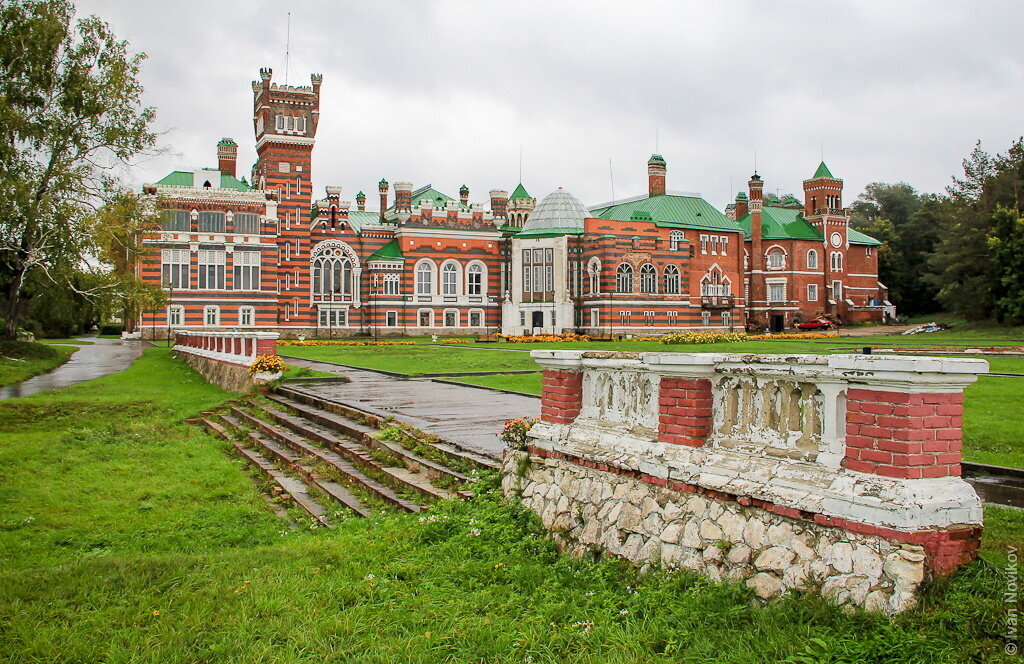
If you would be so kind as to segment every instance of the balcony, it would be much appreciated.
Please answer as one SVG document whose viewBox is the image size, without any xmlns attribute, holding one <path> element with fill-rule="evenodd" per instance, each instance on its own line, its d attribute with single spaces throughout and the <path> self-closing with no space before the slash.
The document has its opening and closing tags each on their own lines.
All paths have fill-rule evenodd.
<svg viewBox="0 0 1024 664">
<path fill-rule="evenodd" d="M 734 307 L 734 297 L 731 295 L 701 295 L 701 309 L 728 309 Z"/>
</svg>

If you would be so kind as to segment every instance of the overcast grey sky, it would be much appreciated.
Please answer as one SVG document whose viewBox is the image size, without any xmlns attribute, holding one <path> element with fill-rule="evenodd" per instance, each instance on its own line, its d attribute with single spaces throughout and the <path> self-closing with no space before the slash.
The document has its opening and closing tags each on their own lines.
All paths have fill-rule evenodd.
<svg viewBox="0 0 1024 664">
<path fill-rule="evenodd" d="M 261 66 L 273 66 L 275 81 L 284 82 L 287 11 L 292 11 L 290 83 L 308 85 L 311 71 L 324 76 L 313 176 L 318 198 L 326 185 L 341 185 L 347 201 L 361 188 L 373 204 L 378 179 L 430 184 L 453 195 L 466 182 L 474 201 L 484 201 L 490 188 L 513 189 L 519 178 L 521 149 L 523 184 L 538 199 L 562 185 L 588 205 L 612 199 L 609 159 L 617 198 L 646 192 L 646 161 L 656 146 L 668 162 L 668 189 L 697 191 L 720 209 L 744 186 L 756 163 L 768 191 L 800 193 L 801 181 L 813 173 L 822 154 L 835 175 L 844 179 L 848 204 L 869 182 L 906 180 L 922 191 L 941 191 L 979 138 L 990 152 L 1003 152 L 1024 130 L 1024 1 L 830 1 L 614 1 L 370 0 L 271 2 L 228 0 L 157 2 L 149 0 L 79 0 L 80 12 L 100 15 L 147 57 L 143 74 L 147 103 L 158 108 L 157 126 L 171 152 L 141 165 L 133 184 L 154 181 L 174 169 L 216 164 L 214 142 L 226 135 L 240 143 L 239 175 L 247 175 L 254 159 L 251 84 Z"/>
</svg>

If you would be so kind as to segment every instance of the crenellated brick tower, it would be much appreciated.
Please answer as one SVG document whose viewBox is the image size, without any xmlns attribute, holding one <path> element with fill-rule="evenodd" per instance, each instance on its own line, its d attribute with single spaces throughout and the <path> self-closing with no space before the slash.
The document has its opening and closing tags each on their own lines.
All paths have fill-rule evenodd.
<svg viewBox="0 0 1024 664">
<path fill-rule="evenodd" d="M 278 325 L 283 328 L 309 327 L 315 324 L 309 302 L 309 273 L 311 185 L 311 158 L 319 116 L 320 88 L 323 76 L 316 74 L 311 75 L 311 86 L 292 86 L 272 83 L 272 69 L 260 69 L 260 80 L 253 81 L 254 107 L 253 114 L 257 156 L 252 175 L 254 187 L 278 193 L 278 258 L 277 263 Z"/>
</svg>

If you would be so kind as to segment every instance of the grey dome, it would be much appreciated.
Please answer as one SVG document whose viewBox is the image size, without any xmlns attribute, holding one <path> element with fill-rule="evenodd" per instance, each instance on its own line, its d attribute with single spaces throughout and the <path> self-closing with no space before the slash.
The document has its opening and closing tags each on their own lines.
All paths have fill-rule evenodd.
<svg viewBox="0 0 1024 664">
<path fill-rule="evenodd" d="M 581 232 L 584 225 L 584 219 L 590 215 L 586 208 L 569 192 L 560 188 L 544 198 L 530 214 L 522 232 L 563 230 Z"/>
</svg>

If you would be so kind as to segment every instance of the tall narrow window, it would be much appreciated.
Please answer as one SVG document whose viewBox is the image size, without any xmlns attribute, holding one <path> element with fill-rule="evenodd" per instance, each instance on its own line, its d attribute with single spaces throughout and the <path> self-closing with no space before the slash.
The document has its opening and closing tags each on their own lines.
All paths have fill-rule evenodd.
<svg viewBox="0 0 1024 664">
<path fill-rule="evenodd" d="M 680 273 L 678 268 L 674 265 L 670 265 L 665 268 L 665 287 L 664 292 L 667 294 L 678 294 L 680 291 Z"/>
<path fill-rule="evenodd" d="M 652 264 L 644 264 L 640 270 L 640 287 L 641 293 L 649 294 L 653 294 L 657 292 L 657 273 Z"/>
<path fill-rule="evenodd" d="M 320 298 L 329 297 L 333 300 L 336 295 L 345 299 L 353 296 L 353 266 L 351 260 L 339 250 L 331 248 L 325 251 L 312 262 L 312 293 Z"/>
<path fill-rule="evenodd" d="M 188 249 L 174 249 L 166 248 L 161 250 L 161 273 L 162 283 L 169 288 L 186 289 L 190 287 L 189 263 L 190 253 Z"/>
<path fill-rule="evenodd" d="M 198 268 L 199 272 L 198 287 L 202 289 L 220 290 L 225 288 L 225 260 L 226 252 L 222 250 L 199 250 L 198 255 Z"/>
<path fill-rule="evenodd" d="M 399 289 L 400 279 L 398 274 L 385 274 L 383 285 L 384 294 L 389 295 L 398 295 L 400 291 Z"/>
<path fill-rule="evenodd" d="M 417 295 L 431 295 L 433 292 L 433 267 L 432 263 L 426 262 L 421 262 L 416 269 L 416 291 Z"/>
<path fill-rule="evenodd" d="M 235 251 L 232 256 L 233 266 L 233 285 L 235 290 L 260 290 L 260 277 L 261 255 L 260 251 Z"/>
<path fill-rule="evenodd" d="M 183 325 L 184 315 L 184 307 L 179 305 L 175 305 L 168 307 L 168 325 L 174 327 Z"/>
<path fill-rule="evenodd" d="M 677 230 L 671 230 L 669 236 L 669 249 L 673 251 L 679 250 L 681 245 L 686 240 L 683 231 Z"/>
<path fill-rule="evenodd" d="M 812 249 L 807 252 L 806 267 L 813 270 L 818 269 L 818 252 L 814 249 Z"/>
<path fill-rule="evenodd" d="M 783 251 L 779 249 L 774 249 L 768 253 L 768 268 L 774 270 L 784 269 L 785 259 Z"/>
<path fill-rule="evenodd" d="M 478 263 L 474 263 L 469 266 L 467 272 L 467 286 L 469 295 L 483 295 L 483 269 L 482 265 Z"/>
<path fill-rule="evenodd" d="M 442 266 L 442 295 L 452 296 L 458 294 L 458 267 L 453 263 L 448 262 Z"/>
<path fill-rule="evenodd" d="M 616 274 L 616 291 L 620 293 L 631 293 L 633 289 L 633 269 L 631 265 L 627 264 L 620 264 L 617 269 Z"/>
<path fill-rule="evenodd" d="M 843 256 L 841 252 L 832 252 L 830 255 L 830 266 L 832 271 L 843 271 Z"/>
</svg>

